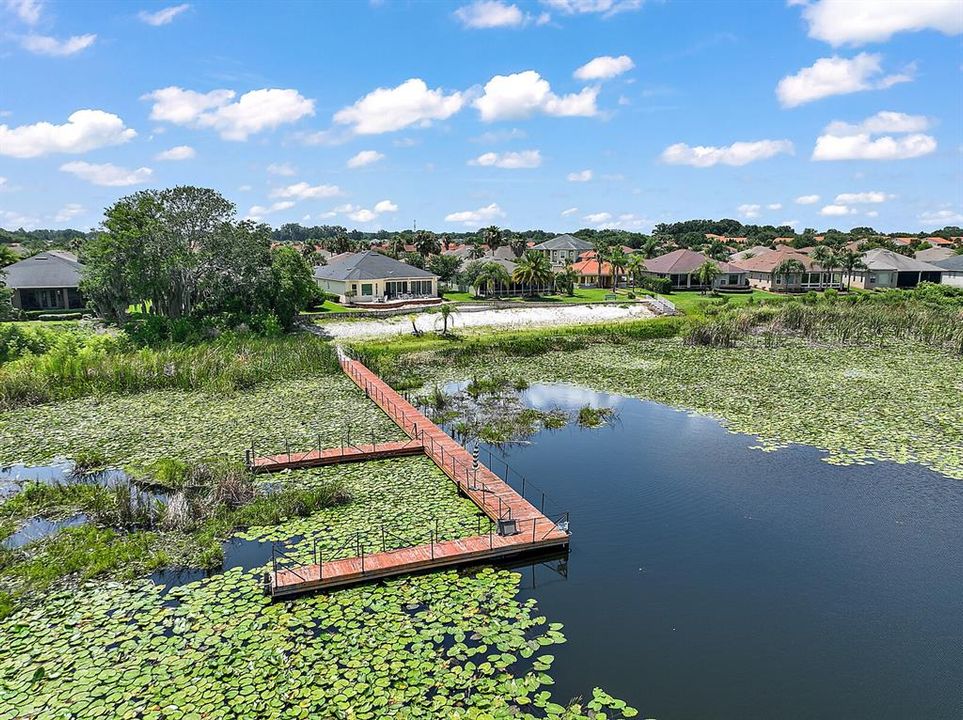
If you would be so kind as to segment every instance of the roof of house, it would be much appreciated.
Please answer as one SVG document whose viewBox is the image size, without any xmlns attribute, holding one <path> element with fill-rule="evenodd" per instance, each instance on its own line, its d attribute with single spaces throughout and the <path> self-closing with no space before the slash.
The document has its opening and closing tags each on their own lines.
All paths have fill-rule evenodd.
<svg viewBox="0 0 963 720">
<path fill-rule="evenodd" d="M 600 273 L 598 260 L 594 259 L 586 259 L 572 264 L 572 269 L 578 274 L 584 276 L 597 276 L 600 274 L 603 276 L 608 276 L 612 274 L 612 268 L 610 263 L 603 261 L 601 264 L 601 273 Z"/>
<path fill-rule="evenodd" d="M 594 247 L 592 243 L 578 238 L 568 234 L 563 234 L 550 239 L 534 246 L 535 250 L 588 250 Z"/>
<path fill-rule="evenodd" d="M 925 262 L 932 263 L 938 260 L 943 260 L 952 257 L 956 252 L 950 247 L 933 247 L 918 251 L 914 254 L 916 259 Z"/>
<path fill-rule="evenodd" d="M 932 264 L 945 271 L 959 272 L 963 272 L 963 255 L 955 254 L 953 256 L 932 262 Z"/>
<path fill-rule="evenodd" d="M 679 249 L 663 255 L 645 260 L 644 264 L 646 269 L 650 272 L 662 274 L 686 274 L 693 273 L 707 261 L 714 262 L 722 272 L 742 272 L 741 268 L 725 262 L 716 261 L 701 253 L 686 249 Z"/>
<path fill-rule="evenodd" d="M 746 271 L 770 273 L 785 260 L 795 260 L 801 263 L 806 271 L 819 270 L 820 266 L 814 262 L 809 256 L 789 247 L 783 246 L 775 250 L 770 250 L 748 259 L 739 260 L 736 265 Z"/>
<path fill-rule="evenodd" d="M 924 241 L 934 246 L 951 246 L 954 244 L 953 241 L 948 239 L 936 236 L 924 238 Z"/>
<path fill-rule="evenodd" d="M 437 278 L 434 274 L 383 255 L 374 251 L 365 251 L 360 253 L 346 254 L 334 257 L 329 264 L 316 267 L 314 271 L 314 278 L 334 281 L 423 278 Z"/>
<path fill-rule="evenodd" d="M 771 250 L 768 246 L 757 245 L 735 253 L 730 256 L 730 261 L 738 261 L 752 257 Z"/>
<path fill-rule="evenodd" d="M 22 260 L 3 268 L 4 282 L 8 287 L 17 289 L 40 288 L 75 288 L 79 286 L 83 266 L 74 254 L 64 251 L 47 251 Z"/>
<path fill-rule="evenodd" d="M 938 271 L 942 269 L 930 264 L 883 248 L 875 248 L 863 254 L 862 261 L 868 270 L 879 271 L 888 271 L 927 272 Z"/>
<path fill-rule="evenodd" d="M 516 260 L 515 255 L 510 246 L 500 246 L 493 252 L 489 249 L 487 245 L 483 245 L 484 253 L 482 259 L 491 259 Z M 441 254 L 455 256 L 465 260 L 472 260 L 471 254 L 473 249 L 471 245 L 465 244 L 445 251 Z"/>
</svg>

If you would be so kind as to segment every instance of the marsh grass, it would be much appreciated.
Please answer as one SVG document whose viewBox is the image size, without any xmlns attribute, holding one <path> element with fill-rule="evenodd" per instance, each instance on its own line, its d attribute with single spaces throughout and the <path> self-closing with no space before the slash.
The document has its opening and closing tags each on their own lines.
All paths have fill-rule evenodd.
<svg viewBox="0 0 963 720">
<path fill-rule="evenodd" d="M 602 407 L 596 408 L 589 405 L 585 405 L 578 410 L 577 417 L 577 421 L 580 427 L 587 428 L 594 428 L 599 427 L 604 424 L 615 416 L 615 409 Z"/>
</svg>

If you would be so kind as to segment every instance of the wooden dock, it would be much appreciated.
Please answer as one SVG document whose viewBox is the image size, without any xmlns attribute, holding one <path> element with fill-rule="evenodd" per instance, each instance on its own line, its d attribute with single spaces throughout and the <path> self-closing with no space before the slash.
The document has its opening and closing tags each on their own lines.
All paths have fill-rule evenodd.
<svg viewBox="0 0 963 720">
<path fill-rule="evenodd" d="M 411 439 L 411 443 L 394 443 L 398 452 L 404 448 L 417 447 L 417 452 L 426 454 L 491 521 L 489 533 L 455 540 L 438 541 L 432 534 L 427 544 L 367 554 L 362 551 L 353 557 L 325 560 L 321 557 L 311 564 L 281 567 L 275 554 L 273 571 L 269 575 L 269 592 L 274 598 L 289 597 L 307 592 L 330 589 L 405 574 L 456 566 L 529 553 L 569 547 L 568 513 L 552 518 L 548 517 L 487 467 L 480 463 L 464 448 L 360 362 L 342 357 L 341 368 Z M 286 454 L 271 463 L 265 463 L 263 471 L 281 468 L 287 458 Z M 331 454 L 330 462 L 344 461 Z M 313 461 L 323 465 L 320 456 Z M 358 453 L 357 460 L 368 459 Z"/>
<path fill-rule="evenodd" d="M 418 455 L 422 455 L 424 451 L 423 444 L 414 440 L 393 441 L 368 445 L 345 445 L 340 447 L 313 449 L 305 452 L 285 453 L 273 455 L 254 455 L 249 451 L 247 458 L 248 467 L 255 473 L 276 472 L 289 469 L 299 469 L 351 462 L 359 462 L 382 459 Z"/>
</svg>

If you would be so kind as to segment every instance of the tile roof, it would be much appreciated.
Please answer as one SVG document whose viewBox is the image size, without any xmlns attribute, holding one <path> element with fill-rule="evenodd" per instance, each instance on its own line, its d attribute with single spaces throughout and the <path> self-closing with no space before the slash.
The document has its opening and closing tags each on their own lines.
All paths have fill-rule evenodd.
<svg viewBox="0 0 963 720">
<path fill-rule="evenodd" d="M 741 268 L 730 263 L 716 261 L 701 253 L 686 249 L 680 249 L 657 257 L 648 259 L 644 262 L 645 268 L 650 272 L 661 274 L 687 274 L 695 272 L 699 267 L 707 261 L 713 262 L 724 272 L 742 272 Z"/>
<path fill-rule="evenodd" d="M 599 262 L 595 259 L 587 259 L 572 264 L 572 269 L 580 275 L 599 276 Z M 603 261 L 601 268 L 601 276 L 610 276 L 612 272 L 611 264 Z"/>
<path fill-rule="evenodd" d="M 924 262 L 932 263 L 938 260 L 943 260 L 951 257 L 955 255 L 955 251 L 950 247 L 933 247 L 915 252 L 915 258 Z"/>
<path fill-rule="evenodd" d="M 875 271 L 882 271 L 933 272 L 941 269 L 931 264 L 881 248 L 876 248 L 863 253 L 863 262 L 867 269 Z"/>
<path fill-rule="evenodd" d="M 963 255 L 957 254 L 945 259 L 932 262 L 933 265 L 944 271 L 959 272 L 963 272 Z"/>
<path fill-rule="evenodd" d="M 327 265 L 315 267 L 314 278 L 338 281 L 352 280 L 399 279 L 415 278 L 420 279 L 437 278 L 434 274 L 372 251 L 366 251 L 361 253 L 343 254 L 335 257 Z"/>
<path fill-rule="evenodd" d="M 75 288 L 79 286 L 83 266 L 74 254 L 63 251 L 46 251 L 14 263 L 2 269 L 5 284 L 11 288 Z"/>
<path fill-rule="evenodd" d="M 594 247 L 592 243 L 573 236 L 568 234 L 563 234 L 550 239 L 534 246 L 535 250 L 588 250 Z"/>
<path fill-rule="evenodd" d="M 806 271 L 821 270 L 820 266 L 814 262 L 809 256 L 794 249 L 784 246 L 779 249 L 765 252 L 751 258 L 737 261 L 736 265 L 746 271 L 770 273 L 785 260 L 796 260 L 802 264 Z"/>
</svg>

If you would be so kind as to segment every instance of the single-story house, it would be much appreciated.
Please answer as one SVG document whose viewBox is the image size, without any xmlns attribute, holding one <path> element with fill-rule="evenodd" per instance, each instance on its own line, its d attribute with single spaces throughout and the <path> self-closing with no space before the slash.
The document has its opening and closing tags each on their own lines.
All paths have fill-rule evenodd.
<svg viewBox="0 0 963 720">
<path fill-rule="evenodd" d="M 963 255 L 955 254 L 948 258 L 932 262 L 931 264 L 942 270 L 942 276 L 941 283 L 948 285 L 963 288 Z"/>
<path fill-rule="evenodd" d="M 686 249 L 679 249 L 663 255 L 645 260 L 644 265 L 646 274 L 661 277 L 668 277 L 672 284 L 672 288 L 677 290 L 692 289 L 700 289 L 704 287 L 697 277 L 697 270 L 707 261 L 716 265 L 721 272 L 712 283 L 713 289 L 744 289 L 748 287 L 745 270 L 735 264 L 717 261 L 701 253 Z"/>
<path fill-rule="evenodd" d="M 956 255 L 955 250 L 951 247 L 930 247 L 916 252 L 914 256 L 917 260 L 933 264 L 935 261 L 947 259 Z"/>
<path fill-rule="evenodd" d="M 25 310 L 67 310 L 84 308 L 85 302 L 79 291 L 79 287 L 83 266 L 74 254 L 64 251 L 53 250 L 40 253 L 12 264 L 2 269 L 4 284 L 13 290 L 12 303 L 15 307 Z"/>
<path fill-rule="evenodd" d="M 757 245 L 730 255 L 730 262 L 736 262 L 753 257 L 769 251 L 773 248 L 768 246 Z"/>
<path fill-rule="evenodd" d="M 748 286 L 769 291 L 798 292 L 842 287 L 842 276 L 838 270 L 830 271 L 825 270 L 812 260 L 810 256 L 788 247 L 783 246 L 778 249 L 765 252 L 750 258 L 738 261 L 737 265 L 747 273 Z M 802 266 L 803 272 L 784 274 L 777 274 L 773 271 L 788 260 L 795 260 Z"/>
<path fill-rule="evenodd" d="M 862 289 L 893 288 L 911 288 L 924 281 L 939 283 L 941 279 L 942 269 L 934 265 L 881 248 L 875 248 L 863 254 L 862 262 L 866 267 L 846 274 L 847 285 Z"/>
<path fill-rule="evenodd" d="M 578 261 L 580 255 L 585 251 L 595 249 L 592 243 L 568 234 L 563 234 L 533 246 L 532 250 L 543 253 L 547 256 L 553 267 L 561 267 L 568 263 Z"/>
<path fill-rule="evenodd" d="M 314 278 L 321 289 L 338 296 L 340 302 L 355 303 L 378 303 L 437 298 L 438 294 L 438 277 L 431 273 L 370 250 L 358 253 L 347 253 L 336 256 L 326 265 L 315 267 Z"/>
<path fill-rule="evenodd" d="M 609 262 L 602 261 L 601 266 L 596 258 L 594 252 L 590 256 L 571 264 L 572 269 L 578 276 L 576 284 L 582 287 L 594 287 L 611 288 L 613 281 L 613 268 Z"/>
</svg>

